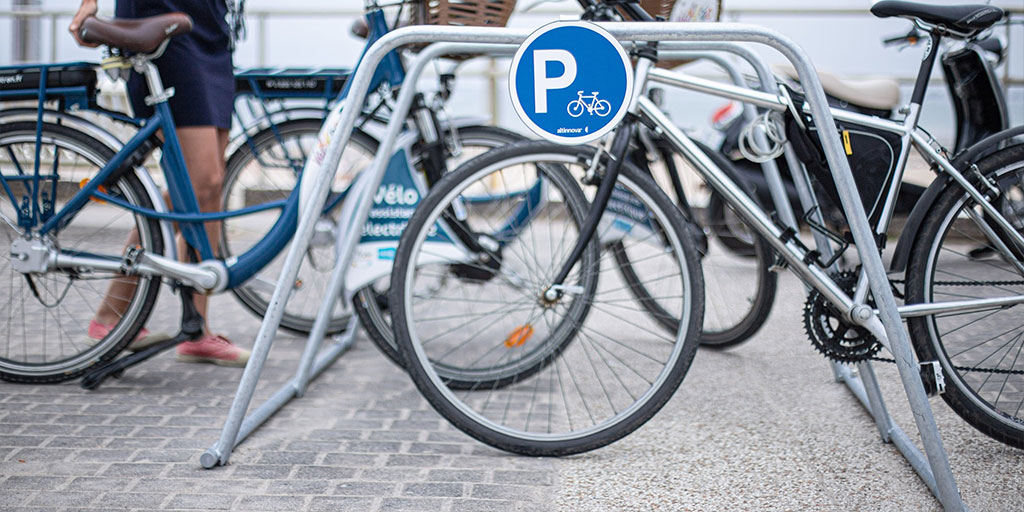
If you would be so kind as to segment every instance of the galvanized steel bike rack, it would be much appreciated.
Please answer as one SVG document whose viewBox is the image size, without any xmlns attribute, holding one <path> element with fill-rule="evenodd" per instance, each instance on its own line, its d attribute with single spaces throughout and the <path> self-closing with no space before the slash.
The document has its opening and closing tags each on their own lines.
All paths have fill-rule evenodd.
<svg viewBox="0 0 1024 512">
<path fill-rule="evenodd" d="M 335 299 L 350 303 L 351 291 L 342 291 L 351 257 L 372 204 L 365 188 L 372 190 L 382 181 L 386 162 L 401 126 L 399 121 L 411 102 L 413 87 L 404 88 L 377 156 L 363 179 L 357 180 L 352 191 L 357 201 L 345 201 L 339 226 L 337 266 L 331 277 L 328 294 L 320 310 L 295 377 L 249 417 L 244 417 L 277 329 L 303 255 L 311 239 L 313 225 L 323 207 L 337 166 L 364 100 L 374 70 L 387 53 L 406 44 L 439 42 L 468 43 L 475 51 L 487 53 L 486 45 L 521 44 L 530 33 L 521 29 L 415 26 L 392 31 L 374 44 L 363 57 L 347 99 L 335 106 L 320 133 L 318 151 L 307 161 L 302 174 L 300 218 L 295 238 L 289 249 L 283 268 L 219 441 L 200 458 L 206 468 L 227 463 L 232 449 L 290 399 L 302 395 L 310 380 L 332 363 L 350 344 L 359 323 L 353 319 L 346 334 L 327 353 L 316 358 Z M 820 129 L 819 135 L 879 312 L 863 325 L 886 343 L 896 358 L 896 362 L 927 456 L 926 464 L 912 455 L 906 456 L 946 510 L 964 510 L 915 362 L 908 335 L 902 322 L 879 254 L 851 172 L 836 132 Z M 793 64 L 804 87 L 812 116 L 818 126 L 835 125 L 820 82 L 809 58 L 793 41 L 770 29 L 749 25 L 726 23 L 646 23 L 629 22 L 599 24 L 621 41 L 665 41 L 748 42 L 766 45 L 780 52 Z M 870 366 L 866 366 L 868 406 L 877 420 L 889 417 L 874 395 L 877 389 Z M 422 52 L 407 80 L 412 85 L 429 57 L 443 52 L 434 44 Z M 766 103 L 777 104 L 780 97 L 763 92 Z M 713 89 L 706 92 L 722 93 L 722 89 Z"/>
<path fill-rule="evenodd" d="M 927 458 L 900 427 L 894 423 L 885 405 L 871 362 L 867 361 L 858 364 L 856 374 L 846 365 L 828 361 L 837 382 L 843 382 L 874 419 L 884 443 L 893 443 L 905 457 L 934 495 L 939 496 L 934 475 L 929 467 Z M 760 90 L 772 94 L 779 94 L 778 85 L 767 64 L 755 53 L 743 46 L 735 43 L 700 43 L 685 42 L 663 44 L 658 54 L 670 59 L 691 58 L 700 58 L 709 60 L 726 70 L 735 85 L 746 86 L 745 79 L 737 67 L 718 52 L 735 54 L 751 65 L 758 77 Z M 790 172 L 803 208 L 806 212 L 816 205 L 805 168 L 787 143 L 784 153 L 790 169 L 802 172 Z M 782 181 L 775 166 L 763 165 L 770 192 L 777 211 L 792 212 L 788 197 L 784 192 Z M 832 250 L 826 237 L 822 234 L 812 230 L 817 248 L 826 260 L 830 258 Z M 753 105 L 744 104 L 744 117 L 750 121 L 756 115 Z M 798 227 L 793 216 L 780 216 L 784 224 L 794 229 Z M 822 223 L 820 209 L 815 209 L 812 214 L 817 222 Z"/>
</svg>

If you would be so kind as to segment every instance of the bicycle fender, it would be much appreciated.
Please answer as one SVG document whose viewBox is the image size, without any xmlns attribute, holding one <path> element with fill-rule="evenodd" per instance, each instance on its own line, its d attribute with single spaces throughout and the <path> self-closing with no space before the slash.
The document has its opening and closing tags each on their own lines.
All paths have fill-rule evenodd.
<svg viewBox="0 0 1024 512">
<path fill-rule="evenodd" d="M 941 193 L 945 190 L 953 179 L 946 174 L 941 174 L 934 180 L 915 205 L 907 219 L 897 243 L 890 265 L 889 272 L 905 272 L 913 243 L 925 216 Z M 958 169 L 964 169 L 968 164 L 986 156 L 992 150 L 1018 136 L 1024 135 L 1024 126 L 1002 131 L 985 138 L 966 149 L 954 158 L 952 165 Z"/>
</svg>

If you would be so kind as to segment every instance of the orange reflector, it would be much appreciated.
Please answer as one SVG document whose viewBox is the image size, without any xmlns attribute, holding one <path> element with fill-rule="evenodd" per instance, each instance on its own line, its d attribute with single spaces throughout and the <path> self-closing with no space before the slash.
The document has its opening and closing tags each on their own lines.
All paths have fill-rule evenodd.
<svg viewBox="0 0 1024 512">
<path fill-rule="evenodd" d="M 511 348 L 521 346 L 534 334 L 534 328 L 530 325 L 523 325 L 513 330 L 506 338 L 504 342 L 504 347 Z"/>
<path fill-rule="evenodd" d="M 90 180 L 88 179 L 82 179 L 80 182 L 80 189 L 85 187 Z M 104 200 L 100 199 L 90 196 L 90 200 L 94 201 L 98 203 L 105 204 Z M 107 189 L 101 185 L 97 187 L 98 192 L 107 193 Z"/>
</svg>

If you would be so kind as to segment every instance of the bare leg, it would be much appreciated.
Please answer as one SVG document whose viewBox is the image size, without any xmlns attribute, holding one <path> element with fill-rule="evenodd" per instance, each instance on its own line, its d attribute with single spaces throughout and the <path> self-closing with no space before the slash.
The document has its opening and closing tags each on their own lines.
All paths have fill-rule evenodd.
<svg viewBox="0 0 1024 512">
<path fill-rule="evenodd" d="M 221 193 L 225 172 L 224 152 L 228 141 L 228 131 L 211 126 L 179 127 L 177 133 L 191 181 L 202 212 L 212 212 L 221 210 Z M 97 311 L 95 319 L 99 323 L 109 325 L 118 322 L 127 308 L 136 286 L 136 278 L 119 278 L 111 281 L 107 294 Z M 208 222 L 205 227 L 214 253 L 218 251 L 221 222 Z M 200 314 L 207 318 L 207 299 L 205 295 L 197 294 L 194 301 Z M 138 233 L 133 231 L 126 245 L 130 246 L 138 243 Z M 183 242 L 179 237 L 178 253 L 183 259 L 186 254 Z"/>
</svg>

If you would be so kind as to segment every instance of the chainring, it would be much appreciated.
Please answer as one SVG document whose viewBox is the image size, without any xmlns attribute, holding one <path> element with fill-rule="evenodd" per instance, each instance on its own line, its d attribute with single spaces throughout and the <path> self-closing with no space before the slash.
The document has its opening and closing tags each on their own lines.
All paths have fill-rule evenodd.
<svg viewBox="0 0 1024 512">
<path fill-rule="evenodd" d="M 842 363 L 857 363 L 872 357 L 881 349 L 882 345 L 866 328 L 849 323 L 817 290 L 812 290 L 807 299 L 804 309 L 804 325 L 807 335 L 815 349 L 831 360 Z M 857 274 L 846 270 L 832 276 L 836 284 L 851 296 L 857 283 Z"/>
</svg>

